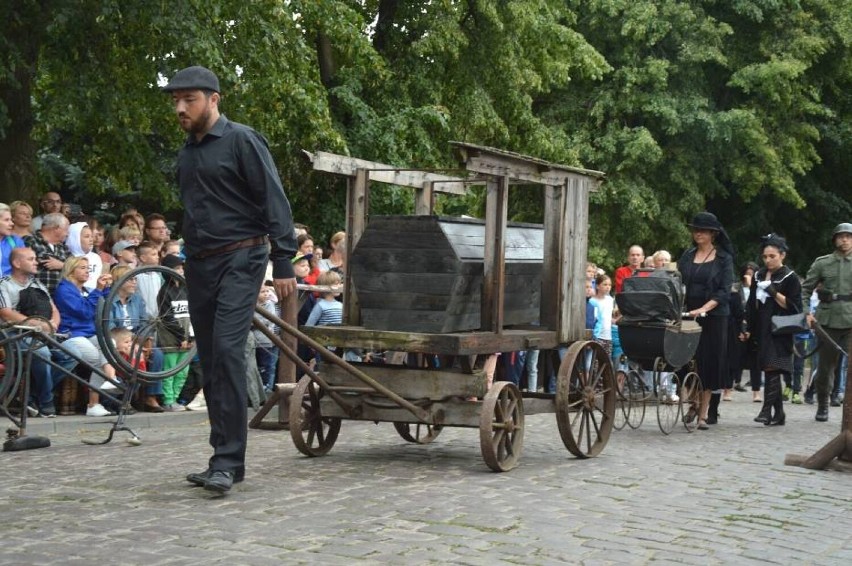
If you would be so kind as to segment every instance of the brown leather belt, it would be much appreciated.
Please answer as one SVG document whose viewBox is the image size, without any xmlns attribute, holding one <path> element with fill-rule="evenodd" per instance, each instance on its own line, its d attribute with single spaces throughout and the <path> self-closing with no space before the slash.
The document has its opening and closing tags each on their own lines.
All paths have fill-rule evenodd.
<svg viewBox="0 0 852 566">
<path fill-rule="evenodd" d="M 268 244 L 268 237 L 264 235 L 265 236 L 258 236 L 235 242 L 216 248 L 204 250 L 194 255 L 194 259 L 203 259 L 214 256 L 223 254 L 240 249 L 259 246 Z"/>
</svg>

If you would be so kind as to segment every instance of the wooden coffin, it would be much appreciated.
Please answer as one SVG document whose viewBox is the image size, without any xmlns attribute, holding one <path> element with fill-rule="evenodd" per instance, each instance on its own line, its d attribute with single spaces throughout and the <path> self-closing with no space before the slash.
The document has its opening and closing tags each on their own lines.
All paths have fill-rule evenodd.
<svg viewBox="0 0 852 566">
<path fill-rule="evenodd" d="M 372 216 L 349 261 L 349 266 L 361 309 L 361 323 L 367 329 L 437 333 L 446 333 L 480 329 L 485 226 L 482 220 L 429 216 Z M 509 224 L 505 240 L 506 287 L 504 309 L 504 325 L 534 324 L 539 318 L 543 249 L 543 227 L 530 224 Z"/>
</svg>

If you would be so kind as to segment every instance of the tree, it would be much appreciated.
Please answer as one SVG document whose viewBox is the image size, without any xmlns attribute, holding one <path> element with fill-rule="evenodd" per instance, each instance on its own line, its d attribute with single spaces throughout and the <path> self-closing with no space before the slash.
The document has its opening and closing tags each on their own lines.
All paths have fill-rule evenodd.
<svg viewBox="0 0 852 566">
<path fill-rule="evenodd" d="M 614 268 L 631 242 L 651 248 L 670 247 L 676 252 L 689 243 L 684 223 L 695 211 L 710 206 L 733 231 L 737 245 L 744 251 L 755 245 L 754 227 L 767 228 L 759 209 L 798 210 L 807 203 L 804 195 L 818 197 L 813 186 L 805 192 L 801 179 L 820 162 L 820 130 L 836 111 L 822 98 L 826 77 L 817 71 L 833 58 L 839 61 L 828 82 L 848 83 L 849 3 L 752 1 L 725 3 L 702 1 L 631 2 L 626 0 L 601 0 L 568 4 L 583 13 L 578 25 L 590 42 L 614 69 L 603 81 L 579 81 L 540 101 L 541 112 L 571 135 L 583 162 L 609 173 L 608 182 L 594 200 L 592 238 L 594 257 Z M 746 219 L 737 213 L 748 210 Z"/>
</svg>

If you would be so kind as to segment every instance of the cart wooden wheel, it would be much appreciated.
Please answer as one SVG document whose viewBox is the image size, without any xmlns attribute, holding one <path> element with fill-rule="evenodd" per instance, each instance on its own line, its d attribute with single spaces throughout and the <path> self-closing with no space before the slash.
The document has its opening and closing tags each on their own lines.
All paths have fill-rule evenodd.
<svg viewBox="0 0 852 566">
<path fill-rule="evenodd" d="M 494 471 L 501 472 L 510 470 L 516 466 L 523 448 L 524 426 L 524 417 L 522 396 L 520 390 L 513 383 L 501 381 L 493 384 L 484 398 L 480 415 L 480 445 L 483 458 L 488 466 Z"/>
<path fill-rule="evenodd" d="M 555 403 L 558 428 L 564 444 L 571 453 L 580 458 L 594 457 L 603 450 L 612 431 L 616 401 L 616 387 L 612 363 L 602 346 L 594 342 L 575 342 L 569 348 L 559 368 Z"/>
<path fill-rule="evenodd" d="M 677 391 L 677 376 L 672 373 L 667 374 L 656 369 L 654 379 L 657 398 L 656 408 L 658 425 L 663 434 L 668 435 L 672 432 L 680 416 L 681 405 L 678 398 L 676 398 L 671 394 Z"/>
<path fill-rule="evenodd" d="M 412 443 L 421 444 L 427 444 L 432 442 L 440 433 L 443 427 L 440 425 L 432 425 L 424 423 L 417 423 L 413 424 L 407 423 L 394 422 L 393 425 L 398 434 L 405 440 Z"/>
<path fill-rule="evenodd" d="M 338 436 L 341 424 L 341 419 L 332 417 L 323 417 L 320 410 L 320 400 L 324 395 L 322 389 L 311 381 L 309 377 L 305 376 L 298 383 L 290 399 L 289 414 L 289 423 L 291 436 L 296 447 L 299 451 L 308 456 L 321 456 L 328 452 L 334 444 Z"/>
<path fill-rule="evenodd" d="M 632 369 L 627 372 L 626 384 L 627 386 L 626 392 L 630 397 L 630 411 L 628 415 L 627 424 L 631 429 L 636 429 L 640 427 L 644 420 L 646 409 L 646 394 L 644 382 L 640 373 Z"/>
<path fill-rule="evenodd" d="M 688 372 L 682 379 L 679 384 L 679 402 L 681 405 L 682 420 L 687 431 L 692 432 L 697 429 L 698 419 L 697 417 L 700 406 L 703 388 L 700 378 L 696 372 Z"/>
<path fill-rule="evenodd" d="M 631 406 L 631 402 L 630 385 L 627 379 L 627 372 L 619 369 L 616 374 L 617 399 L 613 425 L 614 430 L 622 430 L 628 422 L 630 418 Z"/>
</svg>

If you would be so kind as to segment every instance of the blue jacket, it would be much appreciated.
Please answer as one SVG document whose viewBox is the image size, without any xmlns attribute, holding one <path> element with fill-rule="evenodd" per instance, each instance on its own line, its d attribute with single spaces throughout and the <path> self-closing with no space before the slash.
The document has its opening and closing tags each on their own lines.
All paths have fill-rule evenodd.
<svg viewBox="0 0 852 566">
<path fill-rule="evenodd" d="M 111 329 L 119 327 L 126 328 L 136 333 L 140 326 L 148 320 L 148 315 L 146 311 L 146 303 L 139 293 L 135 293 L 129 296 L 126 305 L 122 305 L 120 300 L 117 296 L 111 306 L 110 327 Z M 123 311 L 126 306 L 126 313 Z"/>
<path fill-rule="evenodd" d="M 12 249 L 26 246 L 23 241 L 19 236 L 13 234 L 0 239 L 0 257 L 2 260 L 0 263 L 0 270 L 2 270 L 2 277 L 11 274 L 10 256 Z"/>
<path fill-rule="evenodd" d="M 90 337 L 96 335 L 96 317 L 98 300 L 102 297 L 106 298 L 110 291 L 109 287 L 103 290 L 94 289 L 85 296 L 73 283 L 63 278 L 57 286 L 54 296 L 54 302 L 60 313 L 59 333 L 67 334 L 71 337 Z"/>
</svg>

